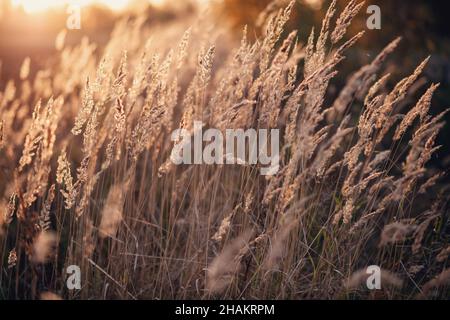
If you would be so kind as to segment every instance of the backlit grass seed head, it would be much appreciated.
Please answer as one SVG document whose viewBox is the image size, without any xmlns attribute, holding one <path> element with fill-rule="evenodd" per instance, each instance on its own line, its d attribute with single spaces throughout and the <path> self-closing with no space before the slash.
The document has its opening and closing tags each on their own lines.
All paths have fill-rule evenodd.
<svg viewBox="0 0 450 320">
<path fill-rule="evenodd" d="M 232 282 L 240 268 L 241 264 L 240 256 L 241 250 L 247 246 L 253 232 L 251 231 L 246 231 L 226 245 L 220 254 L 212 261 L 207 270 L 207 289 L 212 293 L 219 293 L 226 289 Z"/>
<path fill-rule="evenodd" d="M 344 281 L 344 285 L 346 289 L 350 290 L 354 290 L 359 288 L 365 286 L 370 273 L 367 273 L 367 269 L 362 269 L 352 274 L 349 278 Z M 381 269 L 381 283 L 382 289 L 390 287 L 394 287 L 400 289 L 403 285 L 403 280 L 393 273 L 387 270 Z"/>
<path fill-rule="evenodd" d="M 101 222 L 99 227 L 100 237 L 115 237 L 120 223 L 122 221 L 123 217 L 124 192 L 126 192 L 126 188 L 122 185 L 116 185 L 111 188 L 109 192 L 104 206 L 101 213 Z"/>
<path fill-rule="evenodd" d="M 20 71 L 20 79 L 23 80 L 27 79 L 30 73 L 31 61 L 30 57 L 27 57 L 23 62 Z"/>
<path fill-rule="evenodd" d="M 55 253 L 55 248 L 57 241 L 56 234 L 50 231 L 43 231 L 38 234 L 37 238 L 33 241 L 33 249 L 31 259 L 32 262 L 37 263 L 45 263 L 51 259 Z"/>
</svg>

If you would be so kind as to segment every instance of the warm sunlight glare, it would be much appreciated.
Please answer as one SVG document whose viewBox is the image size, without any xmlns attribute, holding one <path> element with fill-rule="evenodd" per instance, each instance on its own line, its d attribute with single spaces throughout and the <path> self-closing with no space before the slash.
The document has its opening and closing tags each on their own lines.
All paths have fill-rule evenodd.
<svg viewBox="0 0 450 320">
<path fill-rule="evenodd" d="M 42 12 L 47 10 L 53 7 L 59 7 L 70 4 L 77 4 L 83 6 L 96 3 L 102 4 L 107 6 L 115 10 L 119 10 L 124 8 L 131 0 L 13 0 L 12 3 L 16 6 L 22 6 L 26 12 L 31 13 Z M 162 0 L 150 1 L 153 2 L 158 3 Z"/>
</svg>

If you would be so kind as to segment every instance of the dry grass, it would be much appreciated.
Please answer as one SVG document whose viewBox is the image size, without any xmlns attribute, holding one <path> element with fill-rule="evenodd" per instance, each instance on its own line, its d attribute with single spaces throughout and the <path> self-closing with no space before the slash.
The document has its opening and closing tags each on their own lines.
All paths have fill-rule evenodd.
<svg viewBox="0 0 450 320">
<path fill-rule="evenodd" d="M 389 75 L 383 75 L 383 65 L 401 39 L 394 40 L 372 63 L 355 71 L 332 104 L 327 90 L 347 52 L 363 36 L 362 32 L 343 41 L 347 28 L 362 5 L 352 0 L 339 15 L 332 4 L 318 35 L 313 31 L 304 47 L 295 31 L 286 36 L 283 28 L 289 19 L 293 3 L 281 9 L 263 11 L 264 35 L 252 44 L 246 39 L 247 28 L 239 46 L 206 18 L 182 21 L 168 27 L 147 26 L 144 16 L 118 22 L 108 44 L 101 48 L 85 39 L 76 47 L 65 47 L 63 32 L 57 39 L 58 56 L 50 68 L 31 73 L 33 62 L 26 58 L 20 71 L 20 82 L 9 81 L 0 92 L 1 247 L 0 297 L 36 299 L 83 298 L 149 299 L 214 298 L 264 298 L 287 299 L 310 298 L 405 298 L 421 297 L 448 298 L 448 187 L 439 184 L 440 175 L 425 166 L 437 149 L 435 139 L 443 125 L 443 114 L 433 116 L 428 113 L 436 84 L 432 84 L 417 103 L 404 112 L 406 102 L 429 59 L 425 59 L 414 71 L 391 88 Z M 257 166 L 173 166 L 169 159 L 173 144 L 169 136 L 176 127 L 191 130 L 194 119 L 214 128 L 280 128 L 282 132 L 281 169 L 275 176 L 261 177 Z M 366 275 L 360 271 L 372 264 L 380 265 L 387 283 L 377 295 L 358 285 Z M 68 291 L 65 284 L 67 266 L 75 264 L 82 268 L 82 291 Z"/>
</svg>

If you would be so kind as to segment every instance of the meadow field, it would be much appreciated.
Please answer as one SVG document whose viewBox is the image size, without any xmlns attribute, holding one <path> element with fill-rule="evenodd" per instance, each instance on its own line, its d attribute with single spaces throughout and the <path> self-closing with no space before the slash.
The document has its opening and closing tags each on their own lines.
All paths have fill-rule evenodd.
<svg viewBox="0 0 450 320">
<path fill-rule="evenodd" d="M 242 27 L 218 22 L 216 9 L 201 4 L 139 11 L 111 18 L 111 32 L 75 37 L 62 25 L 49 50 L 41 52 L 38 59 L 24 49 L 20 63 L 4 65 L 0 80 L 0 299 L 450 299 L 450 270 L 448 265 L 450 230 L 447 164 L 436 164 L 436 155 L 449 147 L 438 142 L 438 134 L 444 129 L 448 105 L 432 108 L 433 98 L 443 86 L 423 76 L 431 61 L 427 54 L 415 60 L 413 68 L 391 60 L 405 39 L 394 36 L 363 64 L 353 55 L 367 35 L 367 29 L 352 26 L 352 20 L 366 11 L 367 5 L 358 0 L 332 2 L 324 11 L 319 25 L 296 24 L 292 20 L 300 2 L 277 0 L 260 9 L 253 23 Z M 280 133 L 279 169 L 271 175 L 260 175 L 261 165 L 235 159 L 236 164 L 173 164 L 173 130 L 183 129 L 195 136 L 193 121 L 201 121 L 207 129 L 278 129 Z M 381 287 L 374 291 L 367 287 L 369 266 L 378 266 L 381 273 Z M 80 279 L 71 278 L 73 270 L 80 270 Z M 2 42 L 1 48 L 8 51 L 8 43 Z"/>
</svg>

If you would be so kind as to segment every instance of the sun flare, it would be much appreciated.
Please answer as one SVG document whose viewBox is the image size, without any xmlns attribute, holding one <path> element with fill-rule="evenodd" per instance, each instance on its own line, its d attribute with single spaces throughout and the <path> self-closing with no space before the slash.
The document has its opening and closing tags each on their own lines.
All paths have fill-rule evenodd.
<svg viewBox="0 0 450 320">
<path fill-rule="evenodd" d="M 84 6 L 97 3 L 107 6 L 114 10 L 119 10 L 125 8 L 131 0 L 38 0 L 13 0 L 12 2 L 14 6 L 19 6 L 23 7 L 26 12 L 30 13 L 34 13 L 43 12 L 47 10 L 52 8 L 59 7 L 71 4 Z"/>
</svg>

